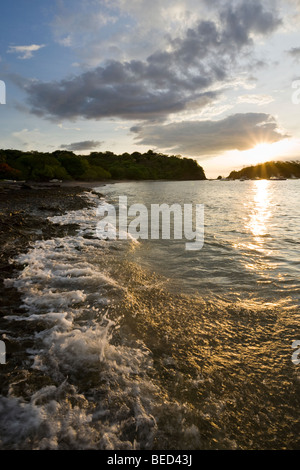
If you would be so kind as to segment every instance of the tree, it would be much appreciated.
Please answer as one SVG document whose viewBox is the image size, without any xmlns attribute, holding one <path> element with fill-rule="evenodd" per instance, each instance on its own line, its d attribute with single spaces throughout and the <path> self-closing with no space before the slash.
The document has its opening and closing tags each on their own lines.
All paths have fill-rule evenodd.
<svg viewBox="0 0 300 470">
<path fill-rule="evenodd" d="M 0 179 L 11 179 L 16 180 L 14 179 L 19 179 L 21 172 L 11 167 L 6 163 L 0 163 Z"/>
</svg>

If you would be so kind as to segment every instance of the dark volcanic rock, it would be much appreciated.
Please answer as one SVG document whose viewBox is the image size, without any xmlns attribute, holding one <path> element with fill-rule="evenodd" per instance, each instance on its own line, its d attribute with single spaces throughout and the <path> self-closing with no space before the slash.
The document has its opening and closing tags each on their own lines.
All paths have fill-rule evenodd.
<svg viewBox="0 0 300 470">
<path fill-rule="evenodd" d="M 17 338 L 30 330 L 34 326 L 27 322 L 15 326 L 13 335 L 6 333 L 11 330 L 11 325 L 4 317 L 8 315 L 23 315 L 22 303 L 19 293 L 15 288 L 4 286 L 4 280 L 16 276 L 19 267 L 14 264 L 13 260 L 19 254 L 27 251 L 31 244 L 38 239 L 48 239 L 56 237 L 62 237 L 75 232 L 77 225 L 61 225 L 52 223 L 46 218 L 55 215 L 60 215 L 68 211 L 82 209 L 89 206 L 88 202 L 79 195 L 88 189 L 83 187 L 33 186 L 9 185 L 1 184 L 0 189 L 0 339 L 4 338 L 7 350 L 7 364 L 0 367 L 1 394 L 7 394 L 10 382 L 17 380 L 24 360 L 24 352 L 20 346 Z M 27 347 L 32 346 L 28 343 Z"/>
</svg>

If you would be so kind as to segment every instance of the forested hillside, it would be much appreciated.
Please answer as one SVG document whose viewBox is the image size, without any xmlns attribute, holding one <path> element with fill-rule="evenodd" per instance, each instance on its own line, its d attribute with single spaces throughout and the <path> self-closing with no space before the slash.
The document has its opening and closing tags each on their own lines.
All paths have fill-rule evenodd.
<svg viewBox="0 0 300 470">
<path fill-rule="evenodd" d="M 34 151 L 28 152 L 8 149 L 10 150 L 0 150 L 0 179 L 7 179 L 37 181 L 48 181 L 53 179 L 66 180 L 107 180 L 111 179 L 120 180 L 128 179 L 133 180 L 202 180 L 206 178 L 203 168 L 194 160 L 177 156 L 169 156 L 154 152 L 150 150 L 146 153 L 135 152 L 131 154 L 125 153 L 121 155 L 117 155 L 111 152 L 93 152 L 87 156 L 80 156 L 68 151 L 57 150 L 52 153 L 43 153 Z"/>
<path fill-rule="evenodd" d="M 259 178 L 268 179 L 272 177 L 296 178 L 300 178 L 300 161 L 273 161 L 244 168 L 239 171 L 235 171 L 231 172 L 228 178 L 232 179 L 249 178 L 247 179 Z"/>
</svg>

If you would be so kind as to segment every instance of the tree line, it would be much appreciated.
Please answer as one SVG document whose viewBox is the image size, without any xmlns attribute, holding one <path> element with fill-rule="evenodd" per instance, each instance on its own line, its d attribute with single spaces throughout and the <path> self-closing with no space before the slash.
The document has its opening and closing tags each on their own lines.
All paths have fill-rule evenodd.
<svg viewBox="0 0 300 470">
<path fill-rule="evenodd" d="M 232 171 L 228 178 L 231 179 L 249 178 L 250 179 L 256 178 L 267 179 L 274 177 L 295 178 L 300 178 L 300 161 L 272 161 L 252 166 L 246 167 L 238 171 Z"/>
<path fill-rule="evenodd" d="M 55 179 L 62 180 L 74 180 L 91 181 L 112 179 L 117 180 L 205 180 L 206 178 L 203 168 L 195 160 L 175 155 L 169 156 L 149 150 L 145 153 L 135 152 L 131 154 L 127 153 L 117 155 L 110 151 L 102 152 L 92 152 L 87 156 L 78 155 L 66 150 L 57 150 L 51 153 L 47 153 L 35 151 L 26 152 L 18 150 L 9 149 L 0 151 L 0 179 L 8 179 L 45 182 Z"/>
</svg>

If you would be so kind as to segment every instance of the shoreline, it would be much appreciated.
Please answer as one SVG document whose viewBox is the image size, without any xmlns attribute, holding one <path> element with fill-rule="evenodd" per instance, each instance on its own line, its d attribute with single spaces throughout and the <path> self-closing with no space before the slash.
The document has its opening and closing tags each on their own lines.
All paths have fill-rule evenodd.
<svg viewBox="0 0 300 470">
<path fill-rule="evenodd" d="M 277 304 L 276 289 L 267 301 L 262 290 L 258 290 L 260 296 L 256 299 L 238 283 L 232 298 L 226 284 L 219 292 L 211 266 L 211 257 L 206 261 L 199 257 L 213 287 L 214 294 L 207 296 L 202 282 L 197 294 L 169 289 L 169 283 L 161 282 L 159 271 L 138 266 L 139 258 L 127 258 L 112 247 L 93 256 L 94 245 L 87 230 L 84 244 L 75 240 L 77 227 L 85 220 L 80 211 L 93 205 L 81 194 L 90 190 L 96 203 L 95 192 L 85 184 L 73 186 L 69 183 L 65 187 L 7 188 L 0 202 L 1 263 L 7 262 L 7 271 L 1 269 L 0 278 L 7 279 L 23 274 L 13 288 L 0 284 L 1 303 L 0 338 L 6 345 L 7 363 L 0 368 L 1 391 L 0 396 L 7 433 L 0 444 L 1 449 L 45 449 L 104 448 L 107 444 L 103 437 L 108 429 L 112 430 L 114 450 L 127 449 L 136 442 L 143 450 L 146 445 L 154 451 L 163 447 L 180 448 L 182 442 L 194 449 L 211 449 L 296 448 L 293 436 L 298 421 L 292 416 L 299 396 L 290 347 L 296 336 L 296 324 L 293 318 L 294 306 Z M 37 240 L 50 240 L 55 237 L 59 238 L 55 242 L 43 243 L 19 265 L 8 263 L 11 258 L 25 252 Z M 51 222 L 46 217 L 80 209 L 79 217 L 66 219 L 72 224 L 62 226 Z M 227 259 L 240 262 L 230 268 L 229 275 L 250 276 L 246 270 L 242 270 L 238 250 L 228 252 Z M 73 307 L 64 296 L 68 288 L 77 302 L 77 292 L 84 292 L 88 296 Z M 118 320 L 112 336 L 108 336 L 108 319 Z M 77 414 L 85 419 L 70 422 L 70 413 Z M 192 425 L 196 431 L 195 439 L 191 442 L 189 431 Z M 115 291 L 117 302 L 105 302 Z M 262 422 L 258 428 L 253 416 L 262 416 Z M 274 351 L 279 351 L 276 367 L 274 374 Z M 141 418 L 148 428 L 138 428 Z M 104 303 L 93 300 L 101 294 Z M 224 246 L 221 242 L 218 247 L 224 256 Z M 42 416 L 35 422 L 31 421 L 32 416 Z M 18 430 L 18 426 L 23 426 L 24 437 Z M 265 349 L 266 342 L 273 345 L 271 349 Z M 209 421 L 206 416 L 208 410 L 212 410 Z M 114 194 L 119 193 L 120 187 L 114 187 Z M 180 278 L 187 273 L 180 268 Z M 53 300 L 55 307 L 47 314 Z M 216 255 L 215 243 L 210 252 Z M 73 267 L 77 272 L 71 281 Z M 87 440 L 80 440 L 82 431 Z M 94 223 L 92 214 L 87 221 Z M 248 386 L 243 388 L 246 377 Z M 175 413 L 179 420 L 173 421 Z M 279 320 L 281 329 L 276 329 Z"/>
<path fill-rule="evenodd" d="M 66 229 L 62 226 L 51 222 L 47 220 L 49 216 L 61 215 L 68 211 L 83 209 L 89 207 L 91 203 L 79 196 L 85 192 L 91 190 L 95 185 L 82 184 L 52 185 L 45 184 L 31 185 L 27 184 L 23 186 L 12 186 L 5 184 L 0 184 L 0 241 L 1 245 L 0 254 L 0 280 L 2 280 L 7 272 L 11 272 L 9 261 L 23 251 L 27 249 L 31 242 L 41 239 L 48 239 L 57 236 L 63 236 Z"/>
<path fill-rule="evenodd" d="M 7 315 L 22 315 L 24 311 L 20 294 L 15 287 L 6 287 L 4 283 L 5 279 L 13 278 L 22 268 L 15 265 L 14 260 L 17 256 L 27 251 L 32 243 L 38 240 L 46 240 L 58 237 L 63 237 L 75 232 L 77 224 L 67 225 L 61 225 L 50 222 L 47 218 L 56 215 L 61 215 L 68 211 L 84 209 L 90 206 L 90 202 L 79 196 L 86 191 L 91 191 L 92 187 L 86 184 L 75 185 L 71 184 L 63 185 L 35 185 L 13 186 L 5 183 L 0 185 L 0 241 L 1 245 L 0 256 L 0 339 L 4 339 L 6 346 L 6 364 L 1 366 L 0 370 L 1 390 L 1 395 L 7 395 L 11 381 L 16 379 L 20 373 L 18 369 L 22 360 L 17 342 L 6 334 L 9 329 L 8 321 L 3 318 Z"/>
</svg>

